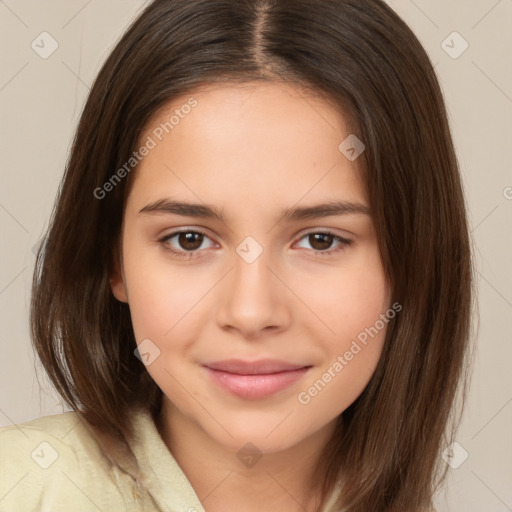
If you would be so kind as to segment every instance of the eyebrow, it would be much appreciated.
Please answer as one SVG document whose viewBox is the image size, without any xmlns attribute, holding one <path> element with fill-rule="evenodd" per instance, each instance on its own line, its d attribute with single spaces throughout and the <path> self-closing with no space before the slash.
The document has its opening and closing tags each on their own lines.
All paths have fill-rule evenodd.
<svg viewBox="0 0 512 512">
<path fill-rule="evenodd" d="M 305 207 L 295 207 L 289 208 L 283 211 L 278 221 L 279 222 L 285 221 L 289 222 L 316 219 L 332 216 L 352 214 L 358 214 L 371 215 L 371 209 L 367 206 L 361 203 L 344 201 L 333 201 Z M 170 199 L 162 199 L 147 205 L 141 209 L 139 213 L 152 214 L 175 214 L 179 215 L 199 218 L 212 219 L 225 223 L 226 221 L 222 211 L 211 205 L 175 201 Z"/>
</svg>

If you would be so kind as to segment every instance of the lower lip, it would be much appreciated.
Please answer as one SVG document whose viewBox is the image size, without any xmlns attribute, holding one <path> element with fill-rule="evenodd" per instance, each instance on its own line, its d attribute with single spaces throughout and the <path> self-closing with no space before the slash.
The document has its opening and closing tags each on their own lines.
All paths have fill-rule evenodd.
<svg viewBox="0 0 512 512">
<path fill-rule="evenodd" d="M 235 374 L 213 369 L 206 367 L 212 379 L 224 389 L 244 399 L 261 399 L 272 395 L 286 388 L 301 379 L 309 369 L 309 367 L 300 368 L 300 369 L 269 374 L 249 375 L 243 375 Z"/>
</svg>

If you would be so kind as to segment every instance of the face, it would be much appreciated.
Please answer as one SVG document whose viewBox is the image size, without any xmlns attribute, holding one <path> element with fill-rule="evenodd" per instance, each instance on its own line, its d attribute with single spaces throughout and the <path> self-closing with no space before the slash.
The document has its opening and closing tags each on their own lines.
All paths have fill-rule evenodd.
<svg viewBox="0 0 512 512">
<path fill-rule="evenodd" d="M 129 303 L 135 336 L 148 371 L 166 396 L 166 404 L 180 420 L 224 446 L 237 450 L 250 440 L 263 453 L 287 449 L 333 426 L 337 417 L 361 394 L 376 368 L 385 338 L 389 295 L 366 194 L 356 164 L 339 147 L 350 133 L 339 109 L 321 99 L 286 84 L 254 83 L 242 85 L 216 85 L 173 100 L 152 119 L 139 140 L 149 148 L 135 172 L 125 207 L 119 268 L 110 279 L 116 299 Z M 176 112 L 171 129 L 168 120 Z"/>
</svg>

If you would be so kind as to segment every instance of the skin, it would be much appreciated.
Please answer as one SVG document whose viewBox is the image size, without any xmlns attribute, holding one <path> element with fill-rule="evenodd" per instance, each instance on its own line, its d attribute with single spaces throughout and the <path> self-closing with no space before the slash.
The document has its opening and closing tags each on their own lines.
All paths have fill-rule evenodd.
<svg viewBox="0 0 512 512">
<path fill-rule="evenodd" d="M 141 142 L 193 95 L 199 104 L 142 160 L 134 175 L 125 206 L 121 242 L 121 257 L 110 281 L 116 299 L 129 303 L 137 344 L 148 338 L 161 353 L 146 368 L 165 395 L 159 426 L 163 438 L 208 511 L 313 511 L 319 496 L 305 496 L 313 466 L 334 430 L 337 417 L 362 393 L 378 364 L 385 336 L 385 327 L 307 404 L 300 403 L 297 396 L 312 386 L 350 346 L 358 334 L 373 325 L 390 306 L 388 290 L 371 215 L 357 213 L 294 221 L 277 222 L 283 209 L 338 200 L 369 204 L 358 170 L 358 161 L 350 162 L 337 148 L 350 132 L 340 110 L 324 100 L 294 86 L 274 83 L 218 84 L 175 99 L 153 117 L 141 137 Z M 252 401 L 230 394 L 211 381 L 201 363 L 231 358 L 250 361 L 269 358 L 312 366 L 299 381 L 269 397 Z M 145 206 L 165 198 L 212 205 L 223 211 L 225 222 L 166 213 L 139 213 Z M 181 228 L 204 231 L 209 235 L 198 239 L 193 259 L 179 258 L 166 251 L 165 246 L 184 253 L 192 246 L 178 236 L 161 243 L 163 237 Z M 264 251 L 250 264 L 235 250 L 250 235 Z M 263 456 L 251 467 L 242 464 L 236 453 L 250 441 Z M 323 246 L 308 234 L 327 230 L 353 242 L 346 247 L 335 238 L 327 238 Z M 337 249 L 327 256 L 319 253 Z"/>
</svg>

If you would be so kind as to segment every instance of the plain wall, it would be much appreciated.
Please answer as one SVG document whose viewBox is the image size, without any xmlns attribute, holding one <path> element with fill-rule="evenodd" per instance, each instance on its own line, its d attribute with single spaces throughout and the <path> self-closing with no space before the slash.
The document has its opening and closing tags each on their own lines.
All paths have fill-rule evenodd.
<svg viewBox="0 0 512 512">
<path fill-rule="evenodd" d="M 512 10 L 512 0 L 395 0 L 388 2 L 417 34 L 435 65 L 446 99 L 466 192 L 477 267 L 479 312 L 476 356 L 471 389 L 457 441 L 469 456 L 456 470 L 450 467 L 447 490 L 437 495 L 436 504 L 439 512 L 504 512 L 512 510 L 512 382 L 510 367 L 512 356 L 512 173 L 510 163 L 512 159 L 512 75 L 510 65 Z M 49 218 L 78 118 L 94 78 L 114 44 L 133 18 L 147 3 L 140 0 L 45 0 L 0 0 L 0 117 L 1 121 L 0 210 L 1 263 L 0 268 L 0 425 L 23 422 L 39 416 L 63 412 L 63 408 L 42 375 L 37 378 L 28 330 L 28 310 L 35 247 L 40 240 Z M 45 60 L 30 46 L 35 40 L 40 52 L 51 50 L 52 41 L 41 32 L 48 32 L 58 44 L 57 50 Z"/>
</svg>

